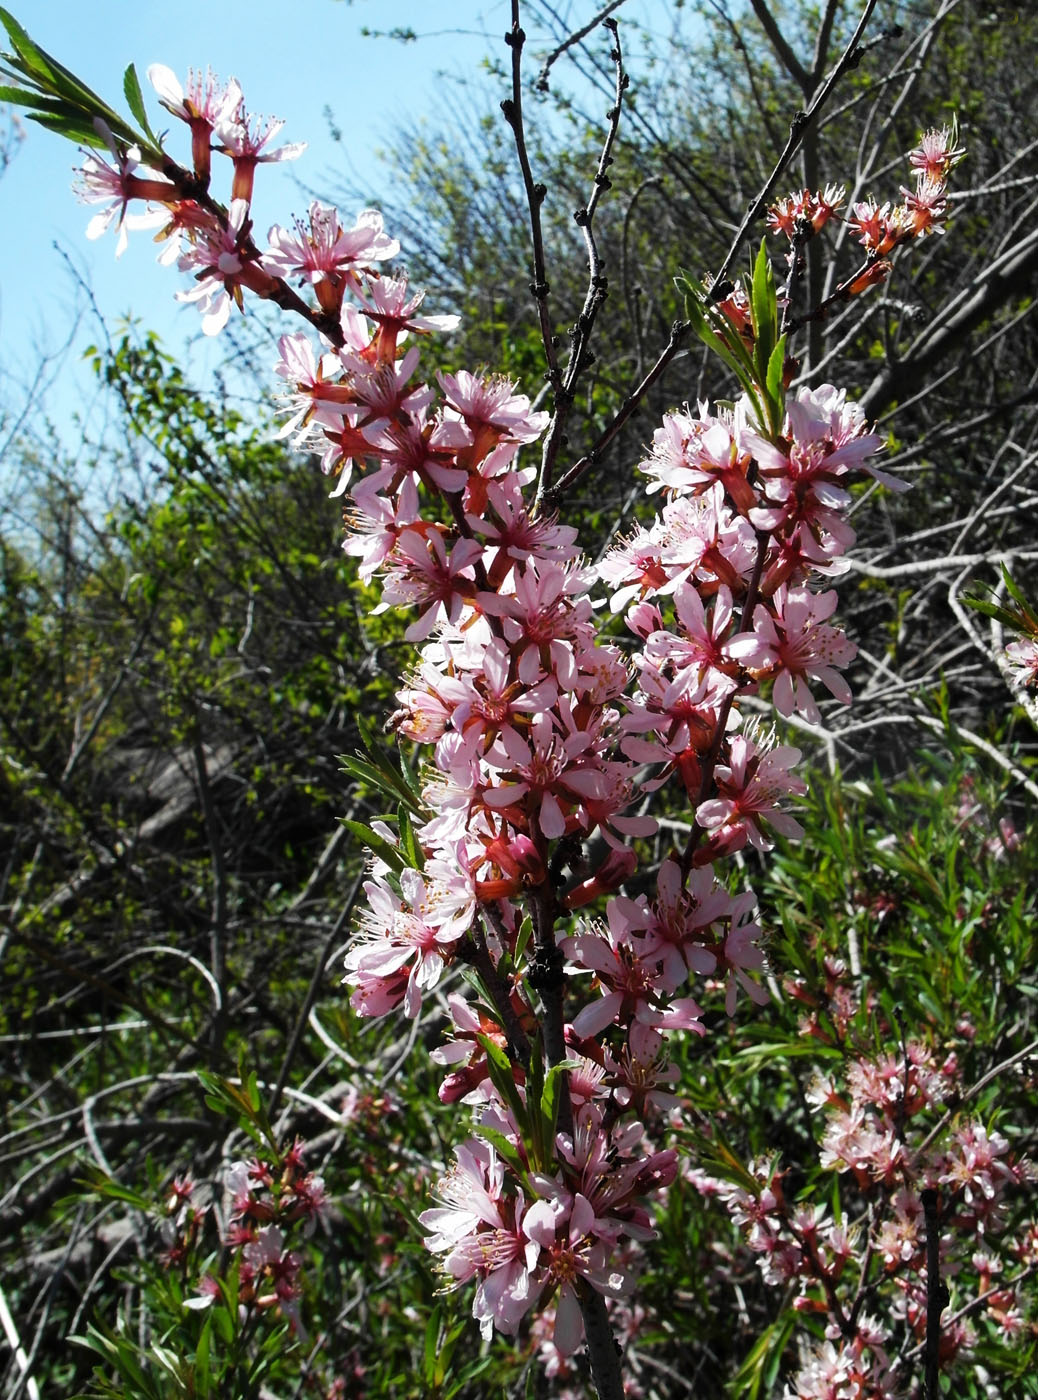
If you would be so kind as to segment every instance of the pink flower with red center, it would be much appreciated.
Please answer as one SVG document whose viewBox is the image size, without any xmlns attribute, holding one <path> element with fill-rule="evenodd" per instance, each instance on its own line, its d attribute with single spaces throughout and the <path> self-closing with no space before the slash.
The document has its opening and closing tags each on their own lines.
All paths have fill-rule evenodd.
<svg viewBox="0 0 1038 1400">
<path fill-rule="evenodd" d="M 181 271 L 193 273 L 197 284 L 191 290 L 178 292 L 177 299 L 187 303 L 197 303 L 202 314 L 202 330 L 207 335 L 219 334 L 228 321 L 232 300 L 243 311 L 242 289 L 247 288 L 260 296 L 266 296 L 271 289 L 272 279 L 263 271 L 249 246 L 250 221 L 245 200 L 233 200 L 229 207 L 226 227 L 197 230 L 195 244 L 179 257 L 178 266 Z"/>
<path fill-rule="evenodd" d="M 293 143 L 274 149 L 265 149 L 285 124 L 282 119 L 250 116 L 245 110 L 244 101 L 240 100 L 236 109 L 225 114 L 217 124 L 216 135 L 221 144 L 219 149 L 233 160 L 234 171 L 232 182 L 231 199 L 251 202 L 256 165 L 263 163 L 277 163 L 298 158 L 306 148 L 306 142 Z"/>
<path fill-rule="evenodd" d="M 607 927 L 564 938 L 559 946 L 577 967 L 593 972 L 603 995 L 585 1006 L 573 1020 L 573 1032 L 581 1038 L 596 1035 L 612 1024 L 626 1025 L 633 1021 L 661 1030 L 686 1029 L 701 1035 L 706 1031 L 700 1020 L 701 1010 L 691 998 L 666 1001 L 669 983 L 662 970 L 662 957 L 654 941 L 641 936 L 646 912 L 629 900 L 617 896 L 607 904 Z"/>
<path fill-rule="evenodd" d="M 376 869 L 375 878 L 364 885 L 368 903 L 357 921 L 357 935 L 345 957 L 346 977 L 342 980 L 355 988 L 350 1003 L 361 1016 L 380 1016 L 402 1004 L 406 1016 L 413 1020 L 420 1012 L 422 996 L 437 984 L 471 918 L 471 906 L 460 905 L 456 894 L 445 897 L 415 869 L 401 871 L 399 897 Z"/>
<path fill-rule="evenodd" d="M 232 78 L 225 86 L 220 86 L 210 69 L 203 75 L 201 71 L 187 70 L 186 91 L 170 68 L 162 64 L 152 64 L 147 71 L 147 76 L 164 107 L 189 125 L 191 131 L 193 167 L 196 176 L 204 182 L 208 181 L 211 161 L 211 135 L 215 128 L 232 119 L 240 108 L 243 100 L 241 89 L 236 79 Z"/>
<path fill-rule="evenodd" d="M 908 155 L 909 163 L 920 178 L 943 182 L 952 168 L 965 156 L 966 148 L 954 144 L 954 133 L 947 127 L 929 129 L 921 136 L 919 145 Z"/>
<path fill-rule="evenodd" d="M 580 1277 L 598 1291 L 609 1296 L 618 1296 L 626 1284 L 622 1274 L 609 1271 L 605 1246 L 592 1232 L 595 1222 L 594 1208 L 585 1197 L 578 1193 L 567 1211 L 545 1200 L 536 1201 L 526 1213 L 524 1225 L 527 1234 L 542 1250 L 543 1285 L 558 1289 L 554 1333 L 554 1344 L 564 1356 L 572 1355 L 580 1344 L 583 1334 L 583 1320 L 574 1283 Z"/>
<path fill-rule="evenodd" d="M 700 591 L 688 583 L 682 583 L 674 592 L 675 610 L 680 628 L 679 636 L 664 630 L 651 634 L 646 640 L 644 655 L 646 663 L 673 677 L 677 685 L 683 673 L 691 669 L 697 682 L 708 681 L 720 695 L 736 690 L 734 652 L 728 639 L 733 613 L 731 592 L 724 584 L 718 590 L 708 616 Z M 684 677 L 684 685 L 690 685 L 693 677 Z"/>
<path fill-rule="evenodd" d="M 806 784 L 790 771 L 800 757 L 800 750 L 789 746 L 775 746 L 773 737 L 751 732 L 734 735 L 728 742 L 728 762 L 716 765 L 714 774 L 719 796 L 700 803 L 696 811 L 696 820 L 709 834 L 709 842 L 697 852 L 697 864 L 703 864 L 718 853 L 729 854 L 740 849 L 748 842 L 761 851 L 771 850 L 773 844 L 765 833 L 762 822 L 784 835 L 797 840 L 804 835 L 803 827 L 777 804 L 787 795 L 806 793 Z"/>
<path fill-rule="evenodd" d="M 107 125 L 98 118 L 94 124 L 116 164 L 110 165 L 90 151 L 77 172 L 73 187 L 80 202 L 107 206 L 91 218 L 85 234 L 91 241 L 103 236 L 114 223 L 120 232 L 115 255 L 120 258 L 128 243 L 128 230 L 156 227 L 164 223 L 168 216 L 164 211 L 151 209 L 131 216 L 127 211 L 129 202 L 134 199 L 163 202 L 176 194 L 175 187 L 155 172 L 140 164 L 140 150 L 136 147 L 120 149 Z"/>
<path fill-rule="evenodd" d="M 451 724 L 463 734 L 475 726 L 487 747 L 506 725 L 511 727 L 518 716 L 547 712 L 558 700 L 558 688 L 550 677 L 530 688 L 511 678 L 511 654 L 503 639 L 493 637 L 482 654 L 480 671 L 444 675 L 437 671 L 439 692 L 451 707 Z M 425 673 L 432 683 L 432 667 Z"/>
<path fill-rule="evenodd" d="M 702 678 L 694 668 L 688 667 L 673 677 L 641 656 L 636 695 L 626 700 L 627 710 L 621 721 L 621 750 L 627 758 L 640 763 L 675 763 L 681 770 L 689 794 L 698 793 L 699 781 L 698 756 L 706 753 L 712 742 L 721 708 L 731 688 L 727 682 L 721 687 L 712 673 Z M 652 736 L 644 739 L 637 736 L 647 732 Z"/>
<path fill-rule="evenodd" d="M 604 778 L 595 768 L 580 764 L 588 738 L 580 732 L 564 738 L 556 733 L 550 713 L 536 714 L 529 727 L 529 743 L 511 726 L 503 726 L 494 744 L 485 755 L 496 780 L 486 786 L 482 795 L 484 805 L 521 826 L 529 824 L 531 836 L 537 830 L 547 839 L 559 839 L 567 830 L 567 808 L 603 794 Z"/>
<path fill-rule="evenodd" d="M 513 1336 L 522 1318 L 539 1296 L 539 1287 L 532 1287 L 532 1277 L 541 1253 L 541 1245 L 528 1234 L 524 1193 L 504 1194 L 504 1169 L 492 1146 L 474 1138 L 455 1149 L 455 1164 L 435 1189 L 441 1205 L 422 1212 L 418 1220 L 428 1232 L 426 1248 L 444 1255 L 443 1268 L 457 1288 L 475 1277 L 479 1280 L 472 1311 L 485 1337 L 489 1337 L 494 1327 Z"/>
<path fill-rule="evenodd" d="M 458 325 L 460 317 L 452 314 L 429 316 L 418 315 L 418 310 L 424 300 L 425 292 L 419 292 L 409 297 L 407 279 L 403 277 L 379 277 L 370 279 L 368 292 L 359 296 L 362 314 L 378 326 L 377 354 L 381 360 L 392 362 L 395 358 L 397 344 L 407 332 L 423 333 L 451 331 Z"/>
<path fill-rule="evenodd" d="M 906 225 L 912 236 L 923 236 L 931 232 L 944 233 L 943 225 L 947 214 L 947 202 L 946 189 L 943 183 L 935 179 L 921 178 L 913 192 L 902 187 L 901 192 L 905 197 Z"/>
<path fill-rule="evenodd" d="M 309 209 L 308 226 L 297 220 L 294 233 L 275 224 L 268 232 L 269 246 L 262 259 L 264 267 L 274 275 L 286 279 L 299 278 L 313 285 L 322 309 L 328 314 L 339 315 L 348 274 L 355 265 L 365 265 L 395 257 L 400 251 L 399 242 L 384 233 L 382 214 L 372 209 L 361 210 L 351 228 L 343 228 L 337 208 L 314 200 Z"/>
<path fill-rule="evenodd" d="M 852 214 L 847 221 L 851 228 L 859 237 L 859 241 L 872 256 L 880 257 L 891 251 L 905 235 L 904 212 L 903 206 L 892 207 L 888 201 L 880 205 L 873 198 L 854 203 Z"/>
<path fill-rule="evenodd" d="M 650 479 L 649 491 L 665 487 L 679 493 L 698 494 L 720 482 L 739 514 L 744 514 L 756 503 L 756 494 L 747 479 L 750 457 L 740 449 L 739 440 L 742 424 L 733 417 L 715 417 L 703 414 L 697 419 L 686 413 L 666 415 L 663 426 L 654 433 L 652 455 L 638 466 Z"/>
<path fill-rule="evenodd" d="M 669 581 L 670 574 L 663 566 L 661 557 L 662 545 L 657 531 L 638 527 L 632 535 L 613 546 L 597 566 L 598 575 L 609 587 L 610 611 L 615 614 L 621 611 L 635 600 L 652 596 Z"/>
<path fill-rule="evenodd" d="M 483 377 L 461 370 L 455 375 L 437 373 L 449 408 L 463 420 L 471 433 L 473 445 L 472 460 L 477 462 L 502 439 L 514 444 L 530 443 L 536 440 L 548 425 L 550 414 L 545 411 L 533 411 L 528 396 L 515 393 L 515 383 L 503 376 Z"/>
<path fill-rule="evenodd" d="M 498 586 L 515 563 L 524 563 L 534 556 L 537 560 L 572 561 L 577 555 L 575 544 L 577 533 L 575 527 L 561 525 L 551 516 L 531 517 L 514 473 L 510 471 L 505 477 L 484 482 L 487 507 L 482 517 L 467 513 L 467 521 L 474 532 L 482 536 L 495 552 L 487 564 L 488 579 L 492 586 Z M 466 486 L 465 504 L 467 512 L 471 512 L 473 479 L 471 473 Z"/>
<path fill-rule="evenodd" d="M 739 985 L 760 1005 L 767 1000 L 767 993 L 746 974 L 762 969 L 765 959 L 756 941 L 762 935 L 759 926 L 749 917 L 756 904 L 752 891 L 733 897 L 716 879 L 711 865 L 695 867 L 684 884 L 676 861 L 666 861 L 661 868 L 657 884 L 657 897 L 651 908 L 651 920 L 646 927 L 646 936 L 658 940 L 657 953 L 663 955 L 663 969 L 670 990 L 676 990 L 690 974 L 726 978 L 726 1011 L 733 1016 Z"/>
<path fill-rule="evenodd" d="M 771 229 L 784 233 L 791 240 L 798 220 L 803 220 L 810 225 L 812 231 L 817 232 L 830 220 L 846 198 L 845 187 L 829 183 L 823 191 L 813 192 L 807 189 L 790 195 L 779 201 L 768 211 L 768 224 Z"/>
<path fill-rule="evenodd" d="M 550 560 L 531 560 L 513 571 L 511 592 L 505 581 L 499 594 L 480 593 L 477 600 L 479 608 L 490 616 L 502 619 L 502 630 L 509 645 L 520 648 L 517 670 L 518 679 L 525 684 L 535 684 L 543 675 L 553 675 L 562 690 L 572 690 L 579 675 L 574 646 L 592 635 L 591 608 L 585 592 L 591 580 L 591 573 Z"/>
<path fill-rule="evenodd" d="M 758 604 L 753 614 L 754 632 L 732 640 L 727 649 L 754 674 L 774 677 L 773 700 L 779 712 L 787 718 L 798 711 L 810 722 L 819 724 L 821 717 L 807 683 L 809 679 L 818 679 L 840 703 L 849 704 L 852 698 L 849 686 L 836 668 L 850 664 L 858 650 L 842 631 L 826 624 L 838 602 L 837 592 L 813 593 L 806 589 L 789 590 L 783 584 L 768 604 Z"/>
<path fill-rule="evenodd" d="M 448 555 L 442 531 L 434 529 L 422 530 L 408 527 L 400 532 L 386 561 L 383 600 L 373 611 L 382 612 L 392 605 L 416 606 L 422 614 L 404 633 L 407 641 L 422 641 L 429 635 L 439 620 L 456 622 L 464 605 L 474 594 L 474 567 L 482 554 L 482 546 L 476 540 L 462 539 L 456 542 Z"/>
</svg>

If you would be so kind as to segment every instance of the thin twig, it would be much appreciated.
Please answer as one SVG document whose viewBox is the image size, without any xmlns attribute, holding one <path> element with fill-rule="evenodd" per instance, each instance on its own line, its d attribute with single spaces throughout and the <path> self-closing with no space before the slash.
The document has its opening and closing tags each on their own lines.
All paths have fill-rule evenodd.
<svg viewBox="0 0 1038 1400">
<path fill-rule="evenodd" d="M 562 55 L 581 41 L 599 24 L 604 22 L 609 16 L 623 4 L 625 0 L 611 0 L 582 28 L 571 34 L 548 55 L 535 82 L 535 86 L 538 91 L 545 92 L 549 91 L 549 76 L 551 68 Z"/>
<path fill-rule="evenodd" d="M 593 221 L 602 194 L 612 186 L 607 171 L 613 160 L 612 151 L 618 131 L 624 93 L 630 83 L 624 67 L 616 21 L 607 19 L 603 25 L 612 33 L 613 47 L 610 53 L 615 69 L 614 103 L 607 113 L 608 127 L 587 205 L 575 211 L 574 218 L 584 238 L 588 264 L 588 285 L 583 305 L 571 333 L 571 348 L 565 374 L 555 393 L 554 412 L 543 446 L 541 467 L 534 504 L 534 514 L 539 513 L 552 486 L 556 458 L 565 438 L 565 428 L 574 401 L 577 383 L 582 373 L 592 362 L 590 343 L 598 313 L 607 295 L 608 287 L 593 229 Z"/>
<path fill-rule="evenodd" d="M 748 231 L 764 209 L 779 179 L 790 163 L 799 148 L 805 133 L 816 120 L 831 93 L 844 74 L 859 63 L 862 54 L 860 41 L 876 4 L 876 0 L 866 0 L 861 17 L 847 46 L 828 77 L 807 109 L 796 112 L 791 122 L 789 137 L 770 175 L 747 210 L 714 282 L 714 286 L 722 286 L 728 279 L 736 256 Z"/>
</svg>

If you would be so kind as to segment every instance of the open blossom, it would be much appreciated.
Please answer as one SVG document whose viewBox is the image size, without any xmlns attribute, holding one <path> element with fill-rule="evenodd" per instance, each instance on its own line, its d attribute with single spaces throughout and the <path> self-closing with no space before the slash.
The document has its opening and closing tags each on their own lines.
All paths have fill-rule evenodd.
<svg viewBox="0 0 1038 1400">
<path fill-rule="evenodd" d="M 852 692 L 838 669 L 851 663 L 858 649 L 840 630 L 826 624 L 838 601 L 835 591 L 818 594 L 805 589 L 788 590 L 784 584 L 767 605 L 758 604 L 753 616 L 754 634 L 732 640 L 728 651 L 755 673 L 774 678 L 773 698 L 777 709 L 786 718 L 799 711 L 809 722 L 818 723 L 821 717 L 807 684 L 809 679 L 818 679 L 840 703 L 849 704 Z"/>
<path fill-rule="evenodd" d="M 314 200 L 310 206 L 307 225 L 298 219 L 292 231 L 274 224 L 268 232 L 269 247 L 263 256 L 263 265 L 271 273 L 287 280 L 299 278 L 311 283 L 323 311 L 336 317 L 340 313 L 348 276 L 354 268 L 396 257 L 400 248 L 399 242 L 384 232 L 382 214 L 372 209 L 361 210 L 351 227 L 343 227 L 337 208 Z"/>
<path fill-rule="evenodd" d="M 106 205 L 89 222 L 86 233 L 89 239 L 98 239 L 114 224 L 120 232 L 115 255 L 120 257 L 128 244 L 128 230 L 155 227 L 165 222 L 167 216 L 160 210 L 149 209 L 136 215 L 127 213 L 130 200 L 161 201 L 175 194 L 174 187 L 160 175 L 140 165 L 141 154 L 137 146 L 120 149 L 107 125 L 99 119 L 94 123 L 114 162 L 110 165 L 98 155 L 90 151 L 77 172 L 74 189 L 81 202 Z"/>
<path fill-rule="evenodd" d="M 814 232 L 818 232 L 833 216 L 846 198 L 845 187 L 830 183 L 821 191 L 815 192 L 805 189 L 780 200 L 768 210 L 768 223 L 770 228 L 783 233 L 792 240 L 798 222 L 802 220 Z"/>
<path fill-rule="evenodd" d="M 298 158 L 306 148 L 306 142 L 292 143 L 268 150 L 268 144 L 278 133 L 284 124 L 281 119 L 250 116 L 241 101 L 236 109 L 225 113 L 216 126 L 215 134 L 220 144 L 219 149 L 233 160 L 231 201 L 239 199 L 251 202 L 256 168 L 260 164 L 281 162 Z"/>
<path fill-rule="evenodd" d="M 951 170 L 965 155 L 966 147 L 955 146 L 953 132 L 947 127 L 928 129 L 920 139 L 920 144 L 908 155 L 909 163 L 921 179 L 943 182 Z"/>
<path fill-rule="evenodd" d="M 346 955 L 346 981 L 355 988 L 350 1002 L 361 1015 L 380 1016 L 400 1005 L 412 1020 L 420 1010 L 422 995 L 435 987 L 471 920 L 472 906 L 469 898 L 459 900 L 457 892 L 434 884 L 413 868 L 401 872 L 399 897 L 376 869 L 374 878 L 363 886 L 369 903 L 359 918 L 357 936 Z"/>
<path fill-rule="evenodd" d="M 740 849 L 748 842 L 763 852 L 772 848 L 772 844 L 765 832 L 762 821 L 783 835 L 796 839 L 804 835 L 803 828 L 789 813 L 779 808 L 778 803 L 785 795 L 805 793 L 806 785 L 790 771 L 800 757 L 800 750 L 790 746 L 775 746 L 772 738 L 748 733 L 734 735 L 729 741 L 729 762 L 716 766 L 715 775 L 719 796 L 702 802 L 696 810 L 696 821 L 711 834 L 706 850 L 728 854 Z"/>
<path fill-rule="evenodd" d="M 185 89 L 167 65 L 153 64 L 147 69 L 147 75 L 163 106 L 174 115 L 187 123 L 191 129 L 194 172 L 199 179 L 208 181 L 211 165 L 211 137 L 214 130 L 233 117 L 242 105 L 243 97 L 238 81 L 233 78 L 223 87 L 209 70 L 204 74 L 189 69 Z"/>
<path fill-rule="evenodd" d="M 229 206 L 227 226 L 215 226 L 197 230 L 194 243 L 178 258 L 178 267 L 195 275 L 195 286 L 189 290 L 178 292 L 177 299 L 187 303 L 196 303 L 202 315 L 202 331 L 208 335 L 218 334 L 228 322 L 232 302 L 242 309 L 242 289 L 246 288 L 263 297 L 271 290 L 271 280 L 247 247 L 249 231 L 248 205 L 244 199 L 235 199 Z"/>
<path fill-rule="evenodd" d="M 1038 637 L 1022 637 L 1008 644 L 1006 650 L 1012 676 L 1018 685 L 1027 689 L 1038 689 Z"/>
</svg>

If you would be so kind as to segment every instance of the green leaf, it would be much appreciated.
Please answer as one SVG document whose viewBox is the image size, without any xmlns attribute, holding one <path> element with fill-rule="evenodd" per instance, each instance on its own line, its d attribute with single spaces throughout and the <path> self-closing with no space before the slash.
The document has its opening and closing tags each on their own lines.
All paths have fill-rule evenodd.
<svg viewBox="0 0 1038 1400">
<path fill-rule="evenodd" d="M 766 242 L 762 239 L 753 270 L 751 286 L 751 315 L 755 339 L 754 350 L 758 381 L 763 384 L 766 380 L 771 358 L 777 339 L 778 322 L 777 309 L 777 299 L 770 259 L 766 249 Z"/>
<path fill-rule="evenodd" d="M 784 333 L 775 344 L 767 364 L 764 383 L 771 430 L 776 437 L 780 434 L 783 426 L 785 392 L 783 382 L 786 355 L 787 337 Z"/>
<path fill-rule="evenodd" d="M 395 803 L 403 802 L 411 812 L 419 815 L 422 811 L 411 790 L 400 775 L 380 762 L 371 762 L 359 756 L 339 755 L 340 761 L 346 771 L 385 795 Z"/>
<path fill-rule="evenodd" d="M 144 104 L 142 91 L 134 64 L 130 62 L 125 71 L 123 81 L 123 89 L 126 100 L 132 114 L 146 132 L 150 132 L 147 114 Z"/>
<path fill-rule="evenodd" d="M 505 1051 L 494 1041 L 486 1036 L 477 1034 L 476 1038 L 486 1052 L 488 1073 L 495 1087 L 511 1109 L 516 1122 L 525 1138 L 529 1135 L 529 1118 L 515 1083 L 512 1066 Z"/>
<path fill-rule="evenodd" d="M 28 119 L 47 129 L 77 144 L 103 149 L 104 143 L 92 122 L 84 116 L 54 112 L 34 111 L 28 113 Z"/>
<path fill-rule="evenodd" d="M 441 1378 L 437 1365 L 443 1312 L 442 1304 L 437 1304 L 433 1309 L 426 1326 L 424 1341 L 424 1378 L 426 1386 L 431 1389 L 437 1387 Z"/>
<path fill-rule="evenodd" d="M 563 1076 L 570 1070 L 579 1068 L 578 1062 L 566 1060 L 551 1067 L 545 1079 L 540 1102 L 546 1145 L 553 1147 L 563 1087 Z"/>
<path fill-rule="evenodd" d="M 78 1183 L 88 1190 L 112 1199 L 126 1202 L 141 1210 L 150 1211 L 154 1203 L 149 1201 L 139 1193 L 124 1187 L 116 1181 L 99 1172 L 86 1178 L 79 1178 Z"/>
<path fill-rule="evenodd" d="M 211 1388 L 210 1355 L 211 1338 L 213 1323 L 211 1309 L 199 1338 L 195 1356 L 194 1377 L 195 1393 L 199 1400 L 208 1400 Z"/>
<path fill-rule="evenodd" d="M 407 808 L 402 803 L 398 809 L 398 822 L 400 837 L 400 845 L 409 867 L 418 870 L 424 869 L 424 854 L 417 841 Z"/>
<path fill-rule="evenodd" d="M 386 864 L 397 876 L 407 867 L 408 862 L 401 850 L 371 828 L 363 823 L 342 817 L 341 824 L 361 841 L 363 845 Z"/>
<path fill-rule="evenodd" d="M 495 1148 L 498 1155 L 513 1170 L 526 1190 L 528 1189 L 527 1168 L 516 1146 L 502 1133 L 485 1125 L 481 1125 L 478 1130 L 479 1137 Z"/>
<path fill-rule="evenodd" d="M 532 919 L 527 915 L 522 919 L 517 936 L 513 957 L 515 967 L 521 967 L 523 956 L 533 934 L 533 926 Z"/>
</svg>

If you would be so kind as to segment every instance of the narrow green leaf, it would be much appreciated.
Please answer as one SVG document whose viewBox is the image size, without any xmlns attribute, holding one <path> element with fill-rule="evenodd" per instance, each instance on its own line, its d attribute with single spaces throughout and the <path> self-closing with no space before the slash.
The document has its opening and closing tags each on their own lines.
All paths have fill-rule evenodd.
<svg viewBox="0 0 1038 1400">
<path fill-rule="evenodd" d="M 771 264 L 766 248 L 766 242 L 762 239 L 754 267 L 751 286 L 751 314 L 755 339 L 754 350 L 758 381 L 763 384 L 766 380 L 768 368 L 777 337 L 777 300 Z"/>
<path fill-rule="evenodd" d="M 363 823 L 343 818 L 340 823 L 362 842 L 364 846 L 380 859 L 393 871 L 397 874 L 407 867 L 407 861 L 404 855 L 397 847 Z"/>
<path fill-rule="evenodd" d="M 211 1310 L 207 1315 L 198 1343 L 195 1356 L 194 1378 L 195 1393 L 199 1400 L 208 1400 L 211 1388 L 210 1359 L 211 1336 L 213 1325 Z"/>
<path fill-rule="evenodd" d="M 478 1131 L 480 1137 L 493 1147 L 501 1158 L 515 1172 L 525 1190 L 527 1186 L 527 1167 L 514 1143 L 497 1130 L 481 1125 Z"/>
<path fill-rule="evenodd" d="M 40 52 L 27 33 L 6 9 L 0 8 L 0 19 L 19 58 L 26 64 L 30 71 L 44 73 L 46 68 L 41 59 Z"/>
<path fill-rule="evenodd" d="M 66 115 L 50 112 L 32 111 L 27 114 L 28 120 L 32 121 L 52 132 L 78 144 L 100 149 L 104 149 L 104 143 L 93 124 L 87 118 L 74 115 Z"/>
<path fill-rule="evenodd" d="M 774 346 L 767 364 L 764 383 L 772 432 L 777 436 L 781 433 L 783 427 L 785 390 L 783 384 L 783 378 L 786 355 L 787 337 L 784 333 Z"/>
<path fill-rule="evenodd" d="M 442 1316 L 442 1304 L 437 1304 L 433 1309 L 426 1326 L 424 1341 L 424 1378 L 426 1386 L 431 1389 L 438 1386 L 437 1364 Z"/>
<path fill-rule="evenodd" d="M 563 1077 L 569 1070 L 578 1068 L 578 1062 L 568 1060 L 552 1066 L 545 1079 L 540 1101 L 541 1111 L 545 1129 L 546 1145 L 551 1147 L 554 1142 L 563 1085 Z"/>
<path fill-rule="evenodd" d="M 396 802 L 404 802 L 410 811 L 418 813 L 420 809 L 413 794 L 399 774 L 379 763 L 370 762 L 359 756 L 339 755 L 340 761 L 345 769 L 356 777 L 370 785 Z"/>
<path fill-rule="evenodd" d="M 523 956 L 533 934 L 533 925 L 530 916 L 523 916 L 517 936 L 513 958 L 513 962 L 516 967 L 521 967 Z"/>
<path fill-rule="evenodd" d="M 148 119 L 141 88 L 134 64 L 130 63 L 125 70 L 123 82 L 123 89 L 126 100 L 132 114 L 146 132 L 149 132 Z"/>
<path fill-rule="evenodd" d="M 488 1037 L 477 1034 L 476 1038 L 486 1052 L 488 1073 L 495 1087 L 509 1106 L 524 1137 L 529 1135 L 529 1118 L 515 1083 L 511 1064 L 504 1050 Z"/>
<path fill-rule="evenodd" d="M 398 823 L 401 849 L 410 868 L 420 870 L 424 869 L 424 855 L 417 841 L 408 810 L 404 805 L 400 804 L 398 808 Z"/>
</svg>

